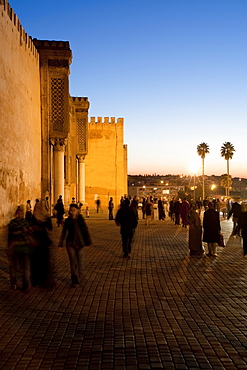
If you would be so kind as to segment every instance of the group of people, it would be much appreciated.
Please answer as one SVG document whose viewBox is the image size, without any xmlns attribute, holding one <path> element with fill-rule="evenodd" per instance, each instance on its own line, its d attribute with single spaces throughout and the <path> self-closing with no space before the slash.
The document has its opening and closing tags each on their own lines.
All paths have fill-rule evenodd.
<svg viewBox="0 0 247 370">
<path fill-rule="evenodd" d="M 27 202 L 25 214 L 22 207 L 17 208 L 14 219 L 8 224 L 8 234 L 7 253 L 9 264 L 11 288 L 17 289 L 17 269 L 20 268 L 22 272 L 22 288 L 24 292 L 28 291 L 30 285 L 53 289 L 55 284 L 54 274 L 55 266 L 52 250 L 54 250 L 52 241 L 49 234 L 53 227 L 49 210 L 49 201 L 48 197 L 43 201 L 37 199 L 33 211 L 29 199 Z M 182 219 L 182 225 L 185 229 L 189 224 L 189 245 L 190 255 L 204 255 L 203 241 L 208 244 L 208 255 L 217 257 L 216 249 L 222 238 L 219 211 L 215 209 L 214 203 L 209 201 L 203 204 L 204 209 L 203 222 L 201 222 L 200 211 L 202 207 L 196 202 L 189 203 L 185 197 L 183 201 L 171 199 L 169 206 L 169 214 L 175 225 L 179 225 Z M 70 264 L 71 280 L 71 286 L 76 287 L 79 283 L 83 258 L 83 247 L 92 245 L 91 237 L 85 221 L 76 202 L 72 199 L 69 209 L 68 217 L 62 222 L 64 211 L 62 197 L 59 197 L 56 206 L 58 225 L 63 227 L 58 247 L 62 248 L 65 240 L 66 248 Z M 115 224 L 120 227 L 122 241 L 123 257 L 128 258 L 131 252 L 131 246 L 135 230 L 138 224 L 138 211 L 139 203 L 136 197 L 132 199 L 126 196 L 121 198 L 120 205 L 115 217 Z M 233 216 L 233 236 L 243 236 L 243 243 L 244 255 L 247 256 L 247 213 L 238 202 L 234 202 L 228 213 L 228 219 Z M 153 199 L 150 197 L 142 201 L 142 211 L 147 225 L 152 220 L 154 212 L 153 205 Z M 159 221 L 166 217 L 163 203 L 158 201 L 158 207 Z M 114 219 L 113 214 L 114 205 L 112 196 L 109 201 L 109 219 Z"/>
<path fill-rule="evenodd" d="M 22 275 L 22 291 L 27 292 L 31 286 L 38 286 L 44 288 L 53 289 L 55 285 L 55 269 L 54 246 L 49 234 L 53 227 L 51 218 L 46 206 L 46 201 L 36 201 L 33 212 L 30 210 L 24 214 L 24 210 L 20 205 L 16 210 L 14 219 L 9 222 L 8 229 L 8 239 L 6 251 L 9 263 L 10 281 L 12 289 L 17 289 L 17 272 L 20 268 Z M 84 246 L 91 246 L 92 244 L 90 233 L 83 217 L 80 213 L 78 205 L 71 203 L 69 209 L 69 214 L 64 222 L 58 247 L 62 248 L 64 244 L 64 240 L 66 240 L 66 248 L 70 264 L 71 280 L 71 286 L 76 287 L 79 282 L 83 257 L 83 250 Z"/>
</svg>

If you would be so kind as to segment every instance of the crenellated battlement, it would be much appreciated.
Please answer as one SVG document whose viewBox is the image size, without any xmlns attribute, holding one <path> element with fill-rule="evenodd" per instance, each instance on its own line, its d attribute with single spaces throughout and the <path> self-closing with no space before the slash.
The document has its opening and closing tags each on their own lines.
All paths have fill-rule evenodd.
<svg viewBox="0 0 247 370">
<path fill-rule="evenodd" d="M 46 48 L 52 49 L 56 49 L 56 50 L 60 49 L 65 50 L 69 50 L 70 52 L 70 46 L 69 41 L 64 41 L 58 40 L 60 41 L 54 40 L 42 40 L 34 38 L 33 40 L 35 44 L 36 47 L 40 49 L 48 49 Z"/>
<path fill-rule="evenodd" d="M 88 102 L 88 97 L 71 97 L 72 101 L 77 102 Z"/>
<path fill-rule="evenodd" d="M 36 48 L 33 42 L 32 37 L 27 34 L 22 26 L 18 17 L 14 12 L 13 8 L 12 8 L 7 0 L 0 0 L 0 4 L 12 23 L 16 28 L 20 35 L 20 45 L 24 45 L 28 48 L 29 48 L 33 55 L 37 58 L 38 58 L 38 53 Z"/>
<path fill-rule="evenodd" d="M 113 125 L 120 124 L 118 125 L 123 125 L 124 121 L 124 118 L 118 118 L 117 121 L 115 117 L 96 117 L 90 117 L 89 125 L 99 125 L 101 124 L 106 125 L 110 124 Z"/>
</svg>

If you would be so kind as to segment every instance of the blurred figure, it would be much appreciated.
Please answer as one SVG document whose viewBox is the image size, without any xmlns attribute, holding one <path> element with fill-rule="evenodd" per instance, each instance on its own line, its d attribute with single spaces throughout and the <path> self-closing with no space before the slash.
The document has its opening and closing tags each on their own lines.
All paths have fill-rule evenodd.
<svg viewBox="0 0 247 370">
<path fill-rule="evenodd" d="M 124 258 L 128 257 L 131 252 L 131 245 L 135 230 L 138 224 L 138 221 L 136 217 L 136 213 L 134 211 L 130 206 L 130 203 L 129 199 L 125 199 L 124 205 L 119 209 L 116 215 L 115 221 L 116 225 L 121 227 L 120 230 L 121 235 L 122 239 L 122 247 L 124 255 L 123 256 Z"/>
<path fill-rule="evenodd" d="M 145 219 L 146 211 L 146 207 L 145 209 L 146 205 L 146 199 L 144 196 L 142 199 L 142 211 L 143 219 Z"/>
<path fill-rule="evenodd" d="M 158 203 L 158 219 L 160 220 L 164 220 L 165 218 L 164 204 L 162 200 L 160 199 L 162 198 L 159 198 Z"/>
<path fill-rule="evenodd" d="M 147 225 L 151 222 L 153 213 L 153 203 L 151 202 L 149 197 L 148 196 L 145 206 L 146 221 L 146 225 Z"/>
<path fill-rule="evenodd" d="M 33 286 L 39 286 L 45 288 L 53 288 L 55 284 L 54 277 L 54 263 L 55 265 L 54 257 L 52 254 L 52 241 L 47 233 L 53 229 L 52 222 L 50 216 L 46 210 L 44 202 L 41 201 L 36 207 L 33 215 L 32 224 L 32 228 L 34 232 L 34 235 L 38 243 L 37 247 L 33 249 L 33 252 L 31 258 L 31 280 Z"/>
<path fill-rule="evenodd" d="M 205 212 L 208 208 L 208 205 L 209 201 L 207 195 L 203 201 L 203 204 L 204 210 Z"/>
<path fill-rule="evenodd" d="M 221 230 L 219 212 L 215 211 L 213 207 L 213 203 L 209 201 L 208 206 L 208 210 L 204 213 L 203 224 L 204 231 L 203 236 L 203 241 L 207 243 L 208 245 L 208 255 L 211 256 L 217 256 L 216 252 L 217 244 L 220 240 L 220 235 L 219 235 Z"/>
<path fill-rule="evenodd" d="M 63 242 L 66 237 L 66 248 L 70 264 L 71 276 L 71 287 L 73 288 L 77 287 L 79 283 L 79 279 L 82 271 L 83 255 L 83 250 L 84 246 L 91 246 L 92 244 L 91 237 L 83 216 L 79 212 L 77 204 L 71 204 L 69 211 L 69 217 L 65 221 L 58 246 L 59 248 L 63 247 Z"/>
<path fill-rule="evenodd" d="M 56 204 L 54 208 L 56 211 L 57 225 L 59 228 L 62 224 L 63 226 L 63 217 L 65 212 L 64 211 L 64 207 L 62 199 L 62 196 L 59 196 L 59 199 L 58 199 Z"/>
<path fill-rule="evenodd" d="M 29 225 L 28 221 L 24 217 L 24 213 L 22 208 L 18 207 L 15 213 L 15 218 L 11 220 L 8 226 L 8 239 L 7 254 L 9 262 L 10 280 L 12 290 L 13 289 L 17 289 L 17 271 L 18 265 L 21 270 L 22 276 L 22 291 L 26 292 L 29 288 L 30 282 L 30 255 L 32 250 L 29 246 L 27 241 L 26 236 L 29 230 Z"/>
<path fill-rule="evenodd" d="M 96 211 L 98 214 L 100 209 L 101 203 L 101 202 L 99 198 L 98 198 L 95 203 L 96 203 Z"/>
<path fill-rule="evenodd" d="M 241 206 L 237 201 L 233 203 L 228 215 L 227 219 L 229 220 L 232 215 L 233 221 L 233 225 L 232 236 L 236 236 L 236 235 L 240 236 L 240 231 L 239 220 L 241 213 Z"/>
<path fill-rule="evenodd" d="M 182 227 L 183 227 L 187 228 L 188 222 L 188 214 L 190 207 L 190 205 L 186 198 L 184 198 L 184 199 L 181 206 L 180 213 L 182 220 Z"/>
<path fill-rule="evenodd" d="M 203 204 L 201 197 L 198 197 L 197 201 L 196 202 L 196 207 L 198 211 L 199 216 L 200 216 Z"/>
<path fill-rule="evenodd" d="M 86 218 L 89 218 L 90 212 L 89 208 L 90 207 L 86 206 L 86 211 L 85 209 L 86 214 Z"/>
<path fill-rule="evenodd" d="M 243 241 L 243 255 L 244 257 L 247 256 L 247 206 L 244 204 L 242 204 L 241 207 L 241 212 L 239 218 L 239 226 L 241 230 L 241 233 Z"/>
<path fill-rule="evenodd" d="M 175 221 L 174 205 L 175 204 L 174 197 L 173 197 L 171 201 L 169 203 L 169 216 L 173 222 L 174 221 Z"/>
<path fill-rule="evenodd" d="M 135 195 L 131 203 L 131 207 L 134 211 L 136 215 L 137 220 L 139 218 L 138 215 L 138 201 L 136 196 Z"/>
<path fill-rule="evenodd" d="M 45 208 L 48 214 L 50 214 L 50 209 L 49 198 L 48 195 L 45 199 Z"/>
<path fill-rule="evenodd" d="M 109 220 L 113 220 L 114 219 L 113 216 L 113 212 L 114 206 L 113 199 L 111 196 L 108 204 L 109 218 Z"/>
<path fill-rule="evenodd" d="M 35 211 L 36 206 L 39 202 L 39 199 L 37 199 L 35 200 L 34 211 Z"/>
<path fill-rule="evenodd" d="M 189 243 L 190 255 L 194 255 L 198 256 L 199 255 L 203 255 L 204 251 L 202 245 L 202 227 L 200 218 L 198 213 L 196 212 L 197 206 L 196 204 L 192 204 L 192 206 L 188 213 L 189 233 Z"/>
<path fill-rule="evenodd" d="M 180 197 L 174 204 L 175 221 L 175 225 L 180 225 L 180 219 L 181 205 L 182 203 Z"/>
<path fill-rule="evenodd" d="M 27 200 L 26 206 L 26 210 L 25 217 L 28 222 L 30 222 L 32 218 L 32 211 L 31 200 Z"/>
</svg>

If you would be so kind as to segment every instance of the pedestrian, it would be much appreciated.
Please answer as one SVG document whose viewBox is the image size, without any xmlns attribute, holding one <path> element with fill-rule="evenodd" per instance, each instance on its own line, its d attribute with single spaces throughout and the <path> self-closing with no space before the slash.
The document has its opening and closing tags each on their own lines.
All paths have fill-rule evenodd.
<svg viewBox="0 0 247 370">
<path fill-rule="evenodd" d="M 209 202 L 208 197 L 207 195 L 203 201 L 203 204 L 204 210 L 205 212 L 208 208 L 208 204 Z"/>
<path fill-rule="evenodd" d="M 182 227 L 187 228 L 188 222 L 188 214 L 190 207 L 190 205 L 186 198 L 185 197 L 181 205 L 181 211 L 180 211 L 182 222 Z"/>
<path fill-rule="evenodd" d="M 39 200 L 40 199 L 36 199 L 35 201 L 34 210 L 34 212 L 37 204 L 38 206 Z"/>
<path fill-rule="evenodd" d="M 24 213 L 23 209 L 19 206 L 15 213 L 15 218 L 11 220 L 8 226 L 8 240 L 7 251 L 6 251 L 9 263 L 10 279 L 11 289 L 17 289 L 17 273 L 18 265 L 21 270 L 22 276 L 22 291 L 27 292 L 29 288 L 30 282 L 30 255 L 32 250 L 28 244 L 26 237 L 29 230 L 29 223 L 24 217 Z"/>
<path fill-rule="evenodd" d="M 174 204 L 174 208 L 172 209 L 174 209 L 175 219 L 175 225 L 180 225 L 180 219 L 181 205 L 182 203 L 180 198 L 178 198 L 177 202 L 176 200 Z"/>
<path fill-rule="evenodd" d="M 31 256 L 31 278 L 32 286 L 38 286 L 44 288 L 53 289 L 55 285 L 54 275 L 55 263 L 55 259 L 54 252 L 52 246 L 52 241 L 48 233 L 50 230 L 51 232 L 53 228 L 51 218 L 46 209 L 43 201 L 40 201 L 36 207 L 34 212 L 31 226 L 35 237 L 38 242 L 37 246 L 33 248 L 33 252 Z"/>
<path fill-rule="evenodd" d="M 232 237 L 233 236 L 240 236 L 240 231 L 239 220 L 241 213 L 241 206 L 236 200 L 232 205 L 227 218 L 229 220 L 232 215 L 233 223 Z"/>
<path fill-rule="evenodd" d="M 146 221 L 146 225 L 147 225 L 151 222 L 153 213 L 153 203 L 151 202 L 149 197 L 148 196 L 145 206 Z"/>
<path fill-rule="evenodd" d="M 64 207 L 61 195 L 58 199 L 56 204 L 54 208 L 56 212 L 57 224 L 57 225 L 59 228 L 62 224 L 63 226 L 63 222 L 64 212 L 65 214 L 64 210 Z"/>
<path fill-rule="evenodd" d="M 85 211 L 86 214 L 86 218 L 89 218 L 90 212 L 89 208 L 87 205 Z"/>
<path fill-rule="evenodd" d="M 62 249 L 64 241 L 66 237 L 66 248 L 70 264 L 71 276 L 71 287 L 74 288 L 78 286 L 80 278 L 82 272 L 83 256 L 83 248 L 86 246 L 91 246 L 92 244 L 91 237 L 87 226 L 85 221 L 83 217 L 79 212 L 78 206 L 75 204 L 71 204 L 69 211 L 69 217 L 65 221 L 61 235 L 58 247 Z"/>
<path fill-rule="evenodd" d="M 96 212 L 99 213 L 101 202 L 99 198 L 98 198 L 95 203 L 96 203 Z"/>
<path fill-rule="evenodd" d="M 174 205 L 175 204 L 174 197 L 173 197 L 169 203 L 169 216 L 173 222 L 174 221 L 175 221 Z"/>
<path fill-rule="evenodd" d="M 164 220 L 165 218 L 164 204 L 162 200 L 160 199 L 162 198 L 159 198 L 158 203 L 158 219 L 160 220 Z"/>
<path fill-rule="evenodd" d="M 201 212 L 203 204 L 201 197 L 198 197 L 197 202 L 196 200 L 196 204 L 199 216 L 201 215 Z"/>
<path fill-rule="evenodd" d="M 130 206 L 130 201 L 127 197 L 123 205 L 118 211 L 115 218 L 115 222 L 117 226 L 120 226 L 120 231 L 122 239 L 122 243 L 123 255 L 124 258 L 127 258 L 131 252 L 131 245 L 135 230 L 138 224 L 138 220 L 137 219 L 136 214 L 132 208 Z"/>
<path fill-rule="evenodd" d="M 145 219 L 146 211 L 146 199 L 144 196 L 142 199 L 142 211 L 143 219 Z"/>
<path fill-rule="evenodd" d="M 76 202 L 75 197 L 72 197 L 71 205 L 72 204 L 76 204 Z"/>
<path fill-rule="evenodd" d="M 213 207 L 213 203 L 209 201 L 208 206 L 208 210 L 204 212 L 203 225 L 204 232 L 203 235 L 203 241 L 207 243 L 208 245 L 208 255 L 216 257 L 217 256 L 216 252 L 217 244 L 219 243 L 220 239 L 220 234 L 221 228 L 220 223 L 219 212 L 215 211 Z"/>
<path fill-rule="evenodd" d="M 25 217 L 28 222 L 30 222 L 32 218 L 32 211 L 31 200 L 27 200 L 26 206 L 26 210 Z"/>
<path fill-rule="evenodd" d="M 241 234 L 243 241 L 243 255 L 244 257 L 247 256 L 247 206 L 244 204 L 242 204 L 241 207 L 241 212 L 239 218 L 239 226 L 241 230 Z"/>
<path fill-rule="evenodd" d="M 113 216 L 113 212 L 114 206 L 113 199 L 111 196 L 108 204 L 109 218 L 109 220 L 113 220 L 114 219 Z"/>
<path fill-rule="evenodd" d="M 200 217 L 196 210 L 197 210 L 198 206 L 194 203 L 188 213 L 189 233 L 189 245 L 190 255 L 195 255 L 197 256 L 205 254 L 202 245 L 202 227 Z"/>
<path fill-rule="evenodd" d="M 138 220 L 139 216 L 138 218 L 138 200 L 136 196 L 135 195 L 131 202 L 131 206 L 130 204 L 131 207 L 134 211 Z"/>
<path fill-rule="evenodd" d="M 50 215 L 50 209 L 49 198 L 48 195 L 45 199 L 45 208 L 48 214 Z"/>
</svg>

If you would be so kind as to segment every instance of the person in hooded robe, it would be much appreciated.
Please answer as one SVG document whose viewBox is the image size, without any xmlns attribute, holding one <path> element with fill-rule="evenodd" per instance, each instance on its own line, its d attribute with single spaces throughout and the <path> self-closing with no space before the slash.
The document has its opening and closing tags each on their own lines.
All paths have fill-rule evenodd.
<svg viewBox="0 0 247 370">
<path fill-rule="evenodd" d="M 52 254 L 52 241 L 47 233 L 53 228 L 51 219 L 45 207 L 45 203 L 41 201 L 36 204 L 34 212 L 31 226 L 34 232 L 34 236 L 37 241 L 37 246 L 33 248 L 33 252 L 31 256 L 31 278 L 32 286 L 39 286 L 45 288 L 53 288 L 55 283 L 54 282 L 54 257 Z"/>
</svg>

